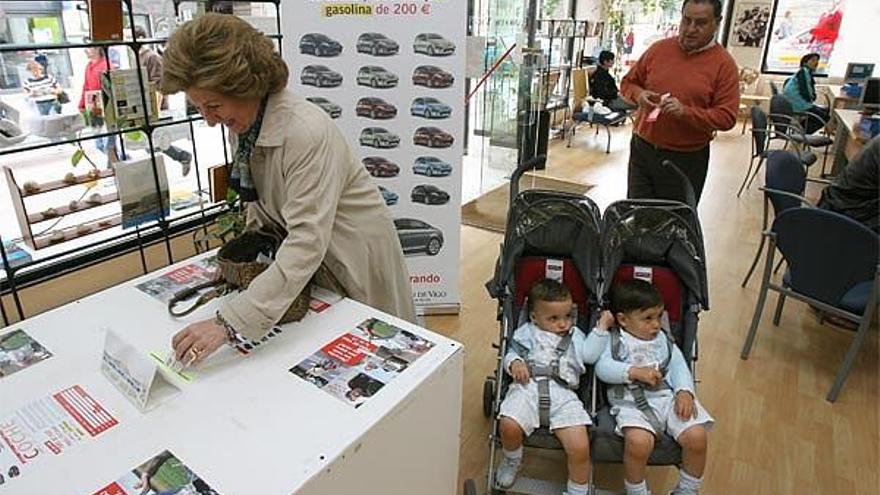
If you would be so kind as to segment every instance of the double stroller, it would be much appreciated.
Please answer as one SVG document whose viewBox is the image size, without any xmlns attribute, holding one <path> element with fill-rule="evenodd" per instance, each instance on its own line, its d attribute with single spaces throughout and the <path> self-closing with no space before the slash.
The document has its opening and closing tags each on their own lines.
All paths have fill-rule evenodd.
<svg viewBox="0 0 880 495">
<path fill-rule="evenodd" d="M 498 300 L 500 328 L 497 369 L 483 384 L 483 409 L 485 416 L 493 419 L 486 492 L 558 495 L 563 492 L 564 484 L 520 475 L 513 486 L 503 489 L 494 482 L 494 471 L 499 445 L 498 411 L 511 379 L 502 367 L 514 330 L 527 321 L 526 296 L 533 284 L 544 278 L 552 278 L 563 283 L 571 292 L 576 314 L 573 321 L 582 332 L 590 332 L 608 301 L 611 287 L 636 277 L 651 282 L 662 295 L 669 320 L 669 331 L 693 372 L 697 354 L 698 313 L 709 307 L 703 239 L 694 206 L 674 201 L 656 200 L 623 200 L 611 204 L 602 216 L 596 204 L 585 196 L 556 191 L 530 190 L 517 194 L 518 178 L 535 163 L 527 163 L 516 170 L 511 179 L 511 201 L 505 236 L 493 279 L 486 284 L 490 295 Z M 596 379 L 590 366 L 577 391 L 594 423 L 589 429 L 592 463 L 623 463 L 624 439 L 614 433 L 615 421 L 606 400 L 605 386 Z M 681 465 L 680 446 L 667 434 L 656 443 L 649 465 Z M 543 425 L 525 440 L 525 447 L 562 450 L 562 446 L 550 430 Z M 475 481 L 465 482 L 465 495 L 477 494 Z M 594 495 L 612 493 L 596 489 Z M 523 472 L 529 471 L 527 459 Z"/>
</svg>

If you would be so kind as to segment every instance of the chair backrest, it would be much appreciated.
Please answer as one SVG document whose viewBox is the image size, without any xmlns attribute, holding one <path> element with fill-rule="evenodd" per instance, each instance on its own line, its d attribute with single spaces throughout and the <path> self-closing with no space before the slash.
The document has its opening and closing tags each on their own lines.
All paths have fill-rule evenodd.
<svg viewBox="0 0 880 495">
<path fill-rule="evenodd" d="M 806 185 L 806 170 L 798 156 L 792 152 L 781 150 L 775 150 L 768 155 L 765 177 L 765 187 L 771 189 L 782 191 L 802 196 Z M 783 195 L 776 194 L 771 191 L 764 191 L 773 207 L 776 216 L 787 210 L 802 205 L 798 199 Z"/>
<path fill-rule="evenodd" d="M 880 237 L 861 223 L 843 215 L 823 209 L 807 207 L 790 209 L 779 215 L 773 222 L 772 230 L 777 236 L 777 246 L 787 262 L 790 273 L 789 281 L 791 288 L 797 292 L 837 307 L 846 293 L 858 284 L 870 281 L 874 278 L 880 255 Z"/>
<path fill-rule="evenodd" d="M 770 104 L 770 114 L 779 114 L 789 116 L 794 116 L 794 111 L 791 103 L 783 94 L 776 94 L 771 97 Z"/>
<path fill-rule="evenodd" d="M 588 79 L 586 69 L 581 68 L 577 68 L 572 71 L 573 104 L 573 112 L 580 112 L 582 109 L 582 102 L 589 94 Z"/>
<path fill-rule="evenodd" d="M 767 116 L 759 106 L 755 105 L 751 107 L 752 134 L 753 140 L 753 156 L 761 155 L 766 150 L 768 138 L 767 120 Z"/>
<path fill-rule="evenodd" d="M 771 91 L 771 93 L 773 96 L 781 94 L 778 85 L 773 81 L 768 81 Z"/>
</svg>

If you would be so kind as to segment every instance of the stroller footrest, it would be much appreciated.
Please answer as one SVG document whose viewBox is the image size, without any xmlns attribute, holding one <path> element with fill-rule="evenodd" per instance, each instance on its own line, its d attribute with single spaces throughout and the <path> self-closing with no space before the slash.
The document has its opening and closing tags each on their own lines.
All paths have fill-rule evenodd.
<svg viewBox="0 0 880 495">
<path fill-rule="evenodd" d="M 512 493 L 528 495 L 561 495 L 565 492 L 566 484 L 555 481 L 531 478 L 519 476 L 513 486 L 503 490 L 508 493 Z M 593 495 L 619 495 L 619 492 L 612 491 L 599 488 L 594 488 Z"/>
</svg>

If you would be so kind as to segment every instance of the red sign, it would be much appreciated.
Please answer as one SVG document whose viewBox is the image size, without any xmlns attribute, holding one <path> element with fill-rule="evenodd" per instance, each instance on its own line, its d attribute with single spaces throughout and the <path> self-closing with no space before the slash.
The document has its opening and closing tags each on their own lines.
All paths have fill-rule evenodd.
<svg viewBox="0 0 880 495">
<path fill-rule="evenodd" d="M 372 344 L 368 341 L 352 334 L 344 334 L 322 348 L 323 352 L 348 366 L 356 366 L 365 358 L 367 353 L 371 353 L 375 351 L 377 346 Z"/>
</svg>

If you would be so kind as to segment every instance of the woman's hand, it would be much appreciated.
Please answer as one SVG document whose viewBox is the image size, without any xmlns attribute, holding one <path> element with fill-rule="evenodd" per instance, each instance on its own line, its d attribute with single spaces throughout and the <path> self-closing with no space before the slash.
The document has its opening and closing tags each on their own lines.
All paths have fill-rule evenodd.
<svg viewBox="0 0 880 495">
<path fill-rule="evenodd" d="M 227 333 L 224 327 L 220 325 L 213 318 L 194 323 L 189 325 L 175 335 L 172 340 L 172 344 L 177 360 L 187 366 L 191 366 L 204 360 L 219 348 L 227 339 Z"/>
</svg>

